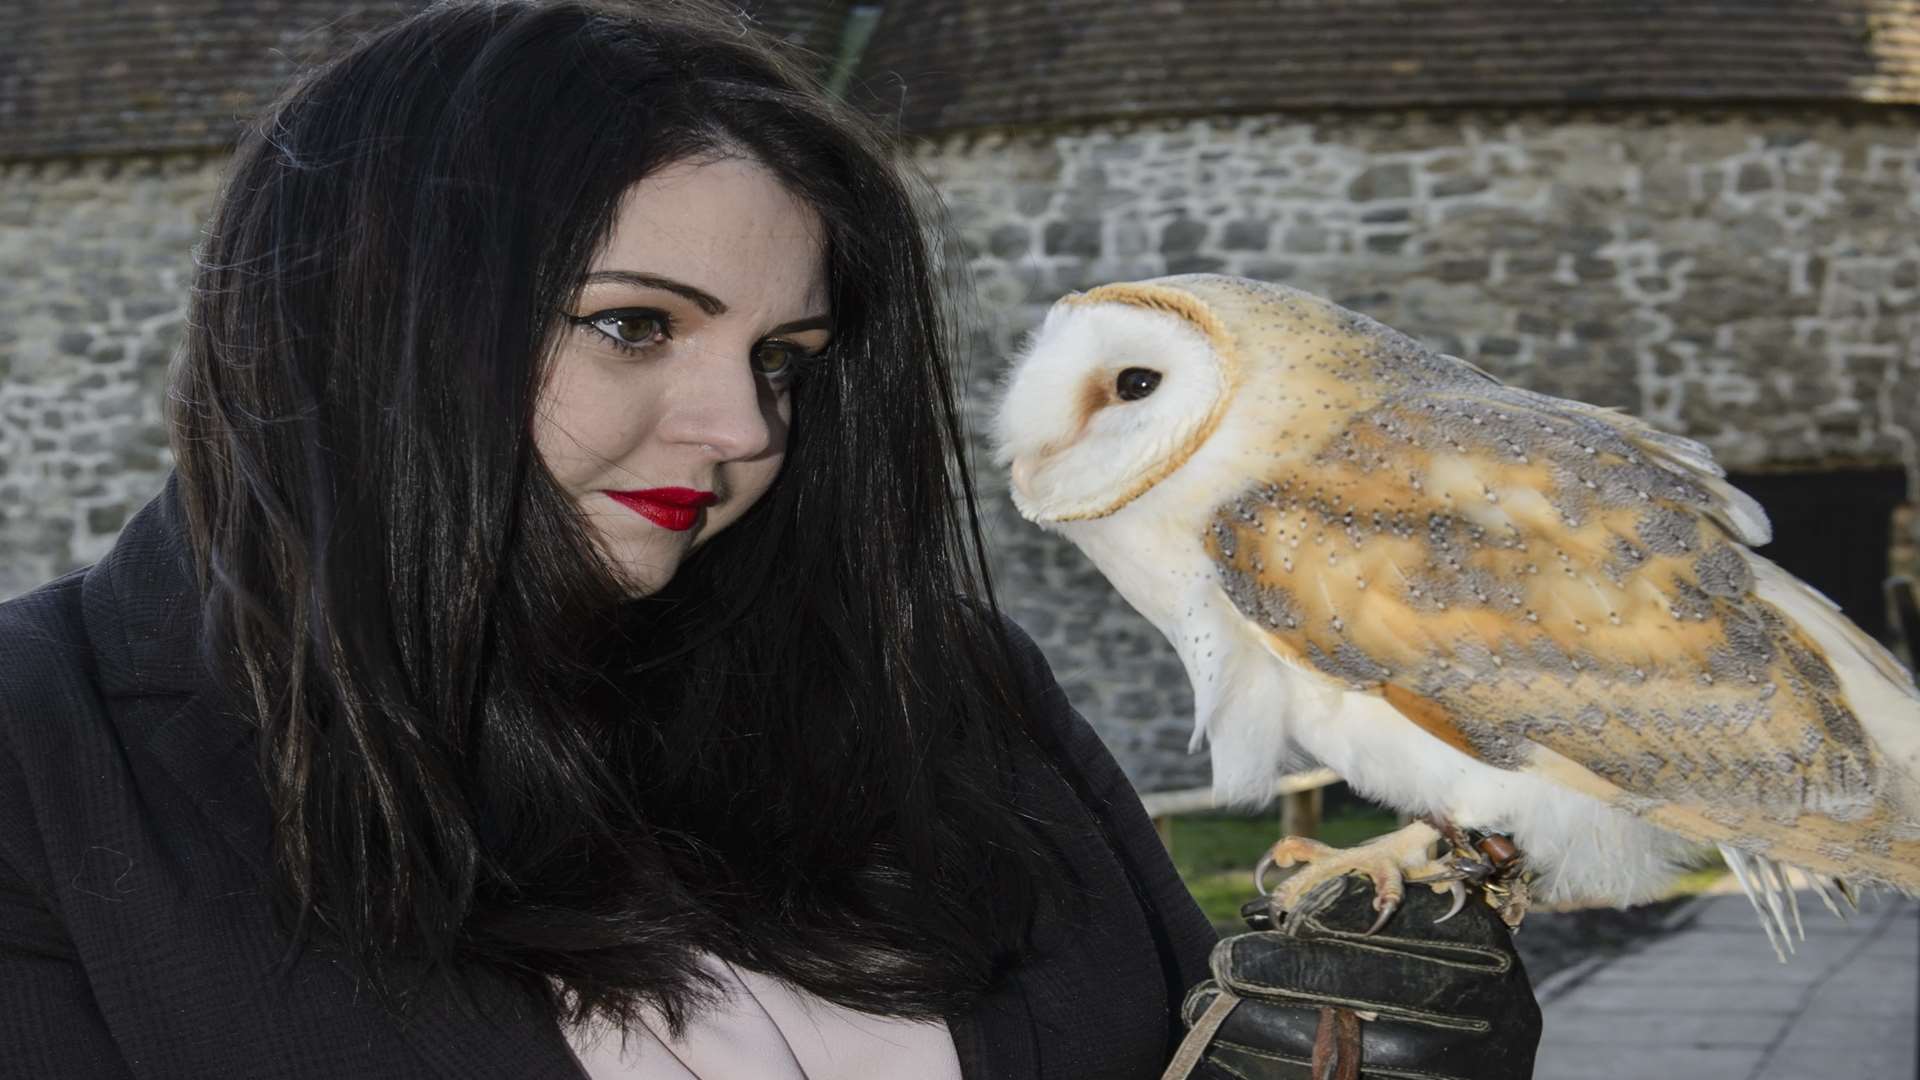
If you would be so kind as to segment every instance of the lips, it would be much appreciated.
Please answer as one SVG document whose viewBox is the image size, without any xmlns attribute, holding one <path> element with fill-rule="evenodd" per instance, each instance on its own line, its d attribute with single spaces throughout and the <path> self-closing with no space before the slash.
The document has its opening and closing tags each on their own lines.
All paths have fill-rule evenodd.
<svg viewBox="0 0 1920 1080">
<path fill-rule="evenodd" d="M 713 492 L 680 487 L 664 487 L 632 491 L 607 491 L 609 497 L 644 517 L 655 525 L 674 531 L 684 531 L 693 527 L 702 509 L 715 503 L 719 497 Z"/>
</svg>

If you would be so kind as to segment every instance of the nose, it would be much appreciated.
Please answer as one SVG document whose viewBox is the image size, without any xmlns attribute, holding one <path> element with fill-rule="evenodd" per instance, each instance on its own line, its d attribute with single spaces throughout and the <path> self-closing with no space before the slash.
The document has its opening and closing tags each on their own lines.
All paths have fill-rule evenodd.
<svg viewBox="0 0 1920 1080">
<path fill-rule="evenodd" d="M 744 359 L 712 355 L 681 367 L 673 391 L 672 406 L 662 425 L 661 434 L 670 441 L 690 445 L 711 447 L 713 456 L 722 460 L 744 460 L 758 457 L 772 447 L 780 419 L 772 389 L 753 373 Z"/>
</svg>

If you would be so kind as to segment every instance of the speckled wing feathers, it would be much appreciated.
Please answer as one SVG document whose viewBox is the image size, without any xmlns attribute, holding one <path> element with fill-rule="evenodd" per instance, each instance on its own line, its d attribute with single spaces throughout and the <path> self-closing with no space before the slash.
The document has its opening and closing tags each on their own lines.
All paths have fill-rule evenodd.
<svg viewBox="0 0 1920 1080">
<path fill-rule="evenodd" d="M 1864 732 L 1822 648 L 1804 628 L 1755 593 L 1755 558 L 1741 544 L 1765 542 L 1768 526 L 1757 504 L 1725 483 L 1703 447 L 1616 413 L 1507 387 L 1376 324 L 1330 307 L 1313 314 L 1287 369 L 1296 393 L 1327 400 L 1287 436 L 1312 450 L 1274 455 L 1272 469 L 1215 513 L 1206 544 L 1233 605 L 1268 637 L 1274 651 L 1353 690 L 1381 694 L 1413 722 L 1490 765 L 1538 772 L 1697 840 L 1727 843 L 1821 873 L 1920 889 L 1920 840 L 1905 787 Z"/>
</svg>

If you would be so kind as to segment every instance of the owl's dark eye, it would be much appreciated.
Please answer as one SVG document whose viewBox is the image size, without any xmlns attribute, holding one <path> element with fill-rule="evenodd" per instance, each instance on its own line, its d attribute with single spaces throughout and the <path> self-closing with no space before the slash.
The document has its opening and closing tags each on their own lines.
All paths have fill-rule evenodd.
<svg viewBox="0 0 1920 1080">
<path fill-rule="evenodd" d="M 1136 401 L 1151 395 L 1163 378 L 1160 372 L 1150 369 L 1134 367 L 1125 369 L 1119 373 L 1116 382 L 1116 393 L 1123 401 Z"/>
</svg>

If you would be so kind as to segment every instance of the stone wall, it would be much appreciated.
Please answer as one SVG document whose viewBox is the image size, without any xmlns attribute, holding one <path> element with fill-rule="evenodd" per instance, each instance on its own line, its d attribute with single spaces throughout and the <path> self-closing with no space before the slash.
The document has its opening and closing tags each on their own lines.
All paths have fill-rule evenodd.
<svg viewBox="0 0 1920 1080">
<path fill-rule="evenodd" d="M 192 272 L 191 254 L 226 155 L 110 158 L 11 164 L 0 170 L 0 598 L 19 593 L 59 573 L 95 560 L 109 547 L 126 517 L 158 490 L 169 463 L 162 417 L 166 369 L 181 333 Z"/>
<path fill-rule="evenodd" d="M 1004 357 L 1060 293 L 1102 282 L 1204 269 L 1271 278 L 1325 294 L 1526 386 L 1624 408 L 1709 442 L 1730 465 L 1899 464 L 1920 484 L 1920 115 L 1891 110 L 1779 112 L 1328 114 L 956 137 L 918 147 L 914 158 L 947 201 L 972 284 L 961 305 L 974 330 L 967 408 L 979 428 Z M 164 372 L 183 323 L 193 244 L 217 183 L 222 154 L 5 165 L 0 193 L 0 598 L 99 557 L 128 513 L 157 489 L 168 463 L 161 420 Z M 1185 756 L 1191 702 L 1178 661 L 1076 551 L 1017 519 L 984 455 L 978 459 L 1003 600 L 1046 649 L 1064 685 L 1144 790 L 1205 783 L 1205 759 Z"/>
<path fill-rule="evenodd" d="M 1910 110 L 1710 113 L 1326 113 L 952 137 L 920 147 L 917 160 L 949 202 L 957 242 L 967 258 L 978 321 L 969 396 L 978 428 L 1004 359 L 1058 295 L 1098 283 L 1201 270 L 1277 280 L 1326 295 L 1526 387 L 1621 408 L 1707 442 L 1729 467 L 1898 463 L 1920 493 L 1920 115 Z M 1168 646 L 1113 593 L 1077 551 L 1019 520 L 1006 499 L 1004 477 L 982 469 L 1003 599 L 1042 644 L 1067 690 L 1146 789 L 1205 782 L 1205 759 L 1183 757 L 1191 713 L 1186 681 Z"/>
</svg>

